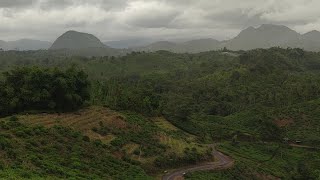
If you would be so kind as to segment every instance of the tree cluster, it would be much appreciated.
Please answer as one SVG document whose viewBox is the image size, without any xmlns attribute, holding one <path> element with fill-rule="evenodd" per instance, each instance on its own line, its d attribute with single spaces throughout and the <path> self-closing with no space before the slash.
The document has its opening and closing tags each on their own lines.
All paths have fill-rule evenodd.
<svg viewBox="0 0 320 180">
<path fill-rule="evenodd" d="M 34 111 L 49 110 L 62 112 L 75 110 L 82 106 L 89 98 L 89 83 L 87 75 L 85 72 L 74 67 L 63 71 L 56 68 L 52 69 L 33 67 L 20 67 L 4 73 L 3 79 L 0 83 L 0 114 L 1 116 L 24 111 Z"/>
</svg>

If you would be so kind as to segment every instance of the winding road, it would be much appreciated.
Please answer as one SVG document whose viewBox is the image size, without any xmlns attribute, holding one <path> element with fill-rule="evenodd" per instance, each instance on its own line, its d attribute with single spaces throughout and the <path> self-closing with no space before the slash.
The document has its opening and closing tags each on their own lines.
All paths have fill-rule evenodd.
<svg viewBox="0 0 320 180">
<path fill-rule="evenodd" d="M 214 170 L 231 168 L 234 164 L 234 160 L 218 151 L 215 149 L 215 145 L 211 145 L 209 146 L 213 149 L 212 151 L 212 155 L 218 160 L 214 162 L 210 162 L 193 166 L 185 167 L 179 169 L 174 171 L 167 174 L 162 177 L 162 180 L 172 180 L 183 179 L 183 176 L 187 173 L 198 171 L 210 170 Z"/>
</svg>

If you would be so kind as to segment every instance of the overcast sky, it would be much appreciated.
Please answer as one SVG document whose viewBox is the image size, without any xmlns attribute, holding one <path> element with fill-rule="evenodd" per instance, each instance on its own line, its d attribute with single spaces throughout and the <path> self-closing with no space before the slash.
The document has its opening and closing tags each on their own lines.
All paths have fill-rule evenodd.
<svg viewBox="0 0 320 180">
<path fill-rule="evenodd" d="M 301 33 L 315 29 L 320 31 L 320 0 L 0 0 L 0 39 L 5 40 L 14 40 L 22 38 L 29 38 L 52 41 L 58 36 L 68 30 L 75 30 L 94 34 L 103 41 L 112 40 L 118 40 L 136 38 L 149 38 L 166 40 L 169 39 L 186 39 L 210 37 L 221 40 L 230 38 L 236 35 L 243 29 L 249 26 L 259 26 L 257 25 L 268 23 L 285 25 Z"/>
</svg>

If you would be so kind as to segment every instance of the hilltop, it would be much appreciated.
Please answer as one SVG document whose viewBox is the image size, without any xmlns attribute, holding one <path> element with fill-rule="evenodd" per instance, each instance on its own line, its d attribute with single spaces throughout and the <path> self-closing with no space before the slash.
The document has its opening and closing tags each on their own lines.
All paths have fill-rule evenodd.
<svg viewBox="0 0 320 180">
<path fill-rule="evenodd" d="M 98 38 L 91 34 L 74 31 L 67 31 L 67 32 L 63 34 L 55 40 L 51 47 L 50 46 L 50 50 L 63 49 L 76 49 L 95 48 L 107 48 L 107 46 L 102 43 Z"/>
<path fill-rule="evenodd" d="M 68 31 L 59 37 L 58 37 L 49 49 L 52 53 L 61 54 L 65 54 L 69 56 L 74 56 L 72 55 L 81 56 L 117 56 L 122 55 L 127 51 L 123 50 L 119 50 L 111 48 L 102 43 L 97 37 L 91 34 L 74 31 Z"/>
</svg>

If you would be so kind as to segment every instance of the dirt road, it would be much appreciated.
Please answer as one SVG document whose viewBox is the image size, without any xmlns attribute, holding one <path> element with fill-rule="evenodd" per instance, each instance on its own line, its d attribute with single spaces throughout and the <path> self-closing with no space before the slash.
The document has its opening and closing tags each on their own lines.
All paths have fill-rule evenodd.
<svg viewBox="0 0 320 180">
<path fill-rule="evenodd" d="M 233 160 L 229 157 L 216 150 L 214 145 L 210 145 L 211 148 L 213 149 L 212 154 L 217 160 L 218 161 L 206 163 L 193 166 L 185 167 L 179 169 L 175 171 L 171 172 L 167 174 L 162 177 L 162 180 L 181 180 L 186 173 L 197 171 L 211 170 L 224 169 L 231 168 L 234 164 L 234 160 Z"/>
</svg>

